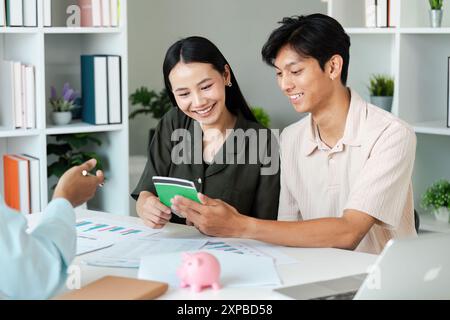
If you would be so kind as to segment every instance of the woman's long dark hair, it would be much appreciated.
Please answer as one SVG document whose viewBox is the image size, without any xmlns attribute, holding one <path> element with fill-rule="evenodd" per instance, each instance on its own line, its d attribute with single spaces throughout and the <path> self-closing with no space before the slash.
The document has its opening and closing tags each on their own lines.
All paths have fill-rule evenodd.
<svg viewBox="0 0 450 320">
<path fill-rule="evenodd" d="M 185 63 L 193 63 L 195 62 L 211 64 L 221 75 L 225 72 L 225 65 L 230 65 L 217 47 L 210 41 L 204 37 L 193 36 L 178 41 L 169 48 L 166 54 L 163 66 L 164 81 L 168 94 L 173 105 L 177 105 L 169 79 L 169 75 L 172 69 L 181 61 Z M 257 122 L 242 94 L 232 70 L 230 66 L 230 72 L 232 87 L 226 86 L 225 97 L 225 103 L 228 110 L 236 116 L 239 110 L 247 120 Z"/>
</svg>

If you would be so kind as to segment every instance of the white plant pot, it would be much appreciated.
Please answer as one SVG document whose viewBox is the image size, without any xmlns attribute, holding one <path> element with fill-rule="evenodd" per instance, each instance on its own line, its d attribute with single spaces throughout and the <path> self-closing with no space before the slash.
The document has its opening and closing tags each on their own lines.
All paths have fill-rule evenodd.
<svg viewBox="0 0 450 320">
<path fill-rule="evenodd" d="M 434 215 L 436 220 L 446 223 L 449 223 L 450 217 L 450 212 L 448 208 L 446 207 L 440 207 L 442 208 L 436 209 L 433 212 Z"/>
<path fill-rule="evenodd" d="M 436 28 L 440 28 L 442 23 L 443 10 L 431 10 L 429 11 L 430 15 L 430 23 L 431 27 Z"/>
<path fill-rule="evenodd" d="M 52 120 L 55 125 L 65 125 L 69 124 L 72 119 L 72 112 L 70 111 L 66 112 L 53 112 L 52 115 Z"/>
<path fill-rule="evenodd" d="M 389 112 L 391 112 L 392 107 L 393 97 L 391 96 L 370 96 L 370 103 L 385 110 Z"/>
</svg>

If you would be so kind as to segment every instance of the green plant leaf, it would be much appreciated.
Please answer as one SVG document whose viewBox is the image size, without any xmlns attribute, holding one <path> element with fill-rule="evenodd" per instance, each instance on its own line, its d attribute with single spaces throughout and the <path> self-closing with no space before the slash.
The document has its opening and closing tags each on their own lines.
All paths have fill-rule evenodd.
<svg viewBox="0 0 450 320">
<path fill-rule="evenodd" d="M 48 165 L 47 176 L 49 177 L 54 176 L 58 178 L 60 178 L 68 168 L 69 164 L 68 163 L 65 159 L 61 158 L 56 162 L 55 162 L 49 166 Z"/>
<path fill-rule="evenodd" d="M 429 3 L 432 10 L 441 10 L 443 5 L 443 0 L 429 0 Z"/>
<path fill-rule="evenodd" d="M 385 75 L 377 74 L 373 74 L 369 80 L 369 84 L 368 88 L 371 96 L 393 96 L 394 94 L 394 80 L 392 77 Z"/>
<path fill-rule="evenodd" d="M 138 108 L 130 113 L 129 118 L 130 120 L 141 114 L 151 114 L 155 119 L 159 119 L 163 117 L 166 112 L 172 108 L 172 104 L 169 97 L 168 92 L 164 89 L 158 93 L 145 87 L 140 87 L 135 92 L 130 95 L 130 102 L 132 106 L 138 106 Z"/>
<path fill-rule="evenodd" d="M 267 128 L 269 128 L 270 124 L 270 118 L 268 114 L 264 109 L 260 107 L 255 106 L 250 109 L 255 117 L 260 124 Z"/>
<path fill-rule="evenodd" d="M 59 178 L 67 170 L 74 166 L 80 165 L 90 159 L 94 158 L 98 161 L 95 170 L 103 170 L 103 163 L 100 157 L 95 152 L 83 150 L 90 142 L 100 146 L 103 143 L 97 138 L 88 133 L 78 133 L 80 134 L 62 135 L 54 137 L 59 144 L 49 144 L 47 147 L 47 154 L 52 154 L 58 157 L 56 161 L 48 166 L 48 177 L 55 176 Z"/>
<path fill-rule="evenodd" d="M 47 155 L 54 155 L 61 156 L 67 153 L 72 149 L 70 145 L 66 143 L 64 144 L 48 144 L 47 147 Z"/>
<path fill-rule="evenodd" d="M 437 209 L 441 207 L 445 207 L 450 208 L 450 182 L 446 180 L 439 180 L 428 188 L 422 196 L 421 207 L 425 209 Z"/>
</svg>

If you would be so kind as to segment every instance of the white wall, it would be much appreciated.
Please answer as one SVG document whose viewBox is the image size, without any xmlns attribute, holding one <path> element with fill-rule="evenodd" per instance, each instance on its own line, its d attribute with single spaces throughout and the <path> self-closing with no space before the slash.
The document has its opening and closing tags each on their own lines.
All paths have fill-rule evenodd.
<svg viewBox="0 0 450 320">
<path fill-rule="evenodd" d="M 215 43 L 223 53 L 231 65 L 241 88 L 249 104 L 261 106 L 268 111 L 272 121 L 271 128 L 283 128 L 299 119 L 299 115 L 294 112 L 288 101 L 281 93 L 276 84 L 274 71 L 262 62 L 260 51 L 262 46 L 273 29 L 277 27 L 277 22 L 284 16 L 298 15 L 319 12 L 326 13 L 326 5 L 319 0 L 229 0 L 225 1 L 213 0 L 130 0 L 128 4 L 129 56 L 129 85 L 130 93 L 142 85 L 159 91 L 163 86 L 162 65 L 166 50 L 174 42 L 184 37 L 195 35 L 205 36 Z M 130 154 L 145 154 L 148 129 L 155 126 L 156 122 L 148 117 L 141 117 L 130 121 Z"/>
</svg>

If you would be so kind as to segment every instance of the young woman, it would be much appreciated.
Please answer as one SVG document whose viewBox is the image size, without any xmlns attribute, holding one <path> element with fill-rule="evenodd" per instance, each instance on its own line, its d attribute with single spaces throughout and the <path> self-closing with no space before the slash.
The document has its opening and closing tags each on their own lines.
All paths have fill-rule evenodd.
<svg viewBox="0 0 450 320">
<path fill-rule="evenodd" d="M 194 182 L 198 191 L 229 204 L 236 208 L 245 215 L 265 219 L 276 219 L 278 206 L 280 185 L 278 165 L 278 146 L 269 129 L 265 128 L 257 122 L 243 96 L 229 64 L 217 47 L 207 39 L 200 37 L 189 37 L 176 42 L 167 51 L 163 67 L 165 86 L 175 107 L 166 114 L 157 126 L 156 132 L 150 144 L 147 165 L 137 186 L 131 196 L 137 200 L 137 213 L 150 228 L 161 228 L 168 222 L 184 223 L 185 219 L 172 215 L 171 209 L 159 201 L 152 180 L 152 176 L 164 176 L 186 179 Z M 263 171 L 275 163 L 277 167 L 273 170 Z"/>
</svg>

